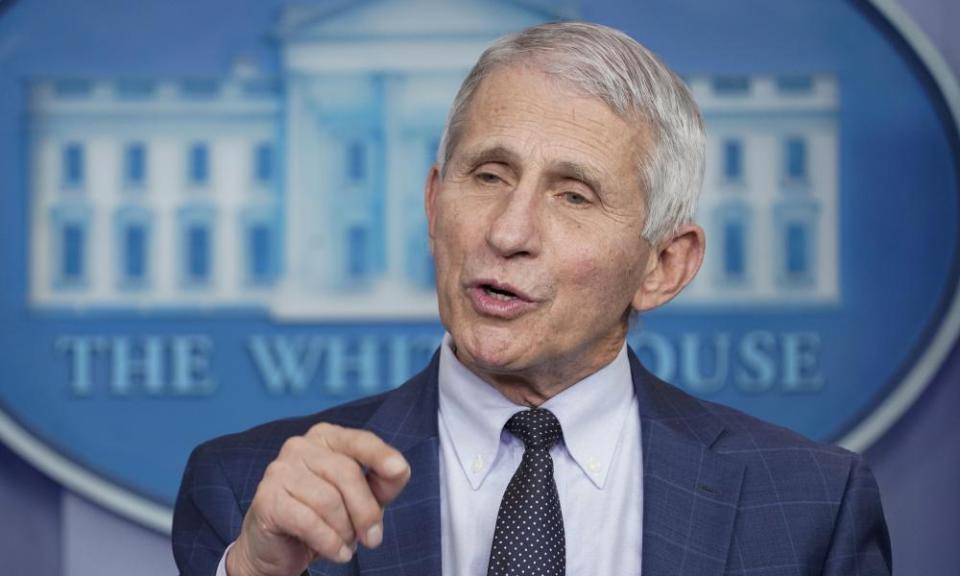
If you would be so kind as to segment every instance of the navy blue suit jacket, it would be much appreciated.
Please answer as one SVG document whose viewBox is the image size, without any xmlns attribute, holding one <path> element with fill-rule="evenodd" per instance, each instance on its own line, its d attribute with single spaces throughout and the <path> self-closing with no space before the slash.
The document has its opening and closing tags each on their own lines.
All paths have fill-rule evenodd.
<svg viewBox="0 0 960 576">
<path fill-rule="evenodd" d="M 631 352 L 630 360 L 641 420 L 643 455 L 643 522 L 642 571 L 647 576 L 687 575 L 692 576 L 730 575 L 795 576 L 801 575 L 870 576 L 890 574 L 891 552 L 876 483 L 859 456 L 835 447 L 814 443 L 790 431 L 770 425 L 728 408 L 696 399 L 650 374 Z M 352 562 L 346 565 L 318 562 L 310 566 L 311 575 L 357 574 L 441 576 L 440 484 L 438 454 L 438 358 L 437 354 L 428 368 L 397 389 L 307 417 L 278 421 L 202 444 L 191 455 L 177 500 L 173 528 L 173 547 L 178 567 L 184 576 L 213 576 L 226 546 L 238 537 L 243 519 L 267 464 L 275 458 L 284 441 L 321 421 L 371 430 L 403 453 L 412 467 L 412 478 L 403 492 L 384 512 L 384 542 L 377 550 L 360 549 Z"/>
</svg>

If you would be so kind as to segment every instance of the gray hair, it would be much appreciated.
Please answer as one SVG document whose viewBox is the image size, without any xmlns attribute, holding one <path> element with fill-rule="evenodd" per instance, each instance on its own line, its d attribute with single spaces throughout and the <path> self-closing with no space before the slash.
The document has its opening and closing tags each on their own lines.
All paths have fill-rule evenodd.
<svg viewBox="0 0 960 576">
<path fill-rule="evenodd" d="M 602 25 L 578 22 L 560 22 L 534 26 L 519 33 L 502 37 L 485 50 L 462 84 L 451 108 L 440 144 L 437 161 L 442 174 L 460 138 L 471 102 L 483 79 L 500 67 L 521 63 L 529 65 L 563 82 L 579 92 L 601 99 L 622 119 L 650 128 L 654 140 L 652 148 L 639 162 L 639 187 L 646 193 L 648 212 L 642 235 L 654 245 L 671 236 L 683 225 L 692 221 L 703 181 L 705 137 L 701 114 L 685 83 L 650 51 L 622 32 Z"/>
</svg>

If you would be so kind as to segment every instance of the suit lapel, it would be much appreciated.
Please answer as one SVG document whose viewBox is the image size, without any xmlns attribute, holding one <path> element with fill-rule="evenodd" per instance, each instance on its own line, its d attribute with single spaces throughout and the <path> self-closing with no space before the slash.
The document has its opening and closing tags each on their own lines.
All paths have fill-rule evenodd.
<svg viewBox="0 0 960 576">
<path fill-rule="evenodd" d="M 714 453 L 710 448 L 723 432 L 723 423 L 698 401 L 658 379 L 646 370 L 631 351 L 630 355 L 631 369 L 638 401 L 642 428 L 643 461 L 643 521 L 642 570 L 643 574 L 705 576 L 722 574 L 726 565 L 744 471 L 743 465 L 727 456 Z"/>
<path fill-rule="evenodd" d="M 386 508 L 384 516 L 384 542 L 375 550 L 360 548 L 357 557 L 360 575 L 365 573 L 441 576 L 441 538 L 438 427 L 438 395 L 437 380 L 439 357 L 437 352 L 427 368 L 390 396 L 365 426 L 403 453 L 411 467 L 411 479 L 397 499 Z"/>
<path fill-rule="evenodd" d="M 721 575 L 726 566 L 744 471 L 743 464 L 709 449 L 723 433 L 723 423 L 699 402 L 648 373 L 631 351 L 630 364 L 641 417 L 643 453 L 643 530 L 642 569 L 644 574 L 702 576 Z M 360 549 L 357 557 L 360 574 L 371 573 L 441 576 L 441 547 L 437 377 L 439 353 L 426 369 L 390 396 L 366 425 L 405 455 L 413 470 L 407 489 L 385 510 L 385 543 L 375 550 Z"/>
</svg>

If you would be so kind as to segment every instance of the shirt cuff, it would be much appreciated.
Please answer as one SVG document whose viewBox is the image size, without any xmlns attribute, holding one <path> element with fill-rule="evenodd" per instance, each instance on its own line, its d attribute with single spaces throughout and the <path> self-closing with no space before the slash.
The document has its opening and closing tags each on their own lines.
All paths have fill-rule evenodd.
<svg viewBox="0 0 960 576">
<path fill-rule="evenodd" d="M 235 540 L 226 548 L 221 558 L 216 571 L 216 576 L 228 576 L 226 569 L 226 560 L 227 554 L 234 544 Z"/>
</svg>

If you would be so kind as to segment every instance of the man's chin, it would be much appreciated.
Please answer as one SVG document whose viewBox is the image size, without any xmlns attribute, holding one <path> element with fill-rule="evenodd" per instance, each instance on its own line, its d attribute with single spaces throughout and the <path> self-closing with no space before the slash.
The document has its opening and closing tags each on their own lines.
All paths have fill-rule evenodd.
<svg viewBox="0 0 960 576">
<path fill-rule="evenodd" d="M 497 328 L 479 327 L 460 334 L 452 334 L 458 359 L 465 365 L 476 372 L 501 375 L 522 372 L 527 362 L 525 356 L 530 350 L 529 337 L 501 327 Z"/>
</svg>

